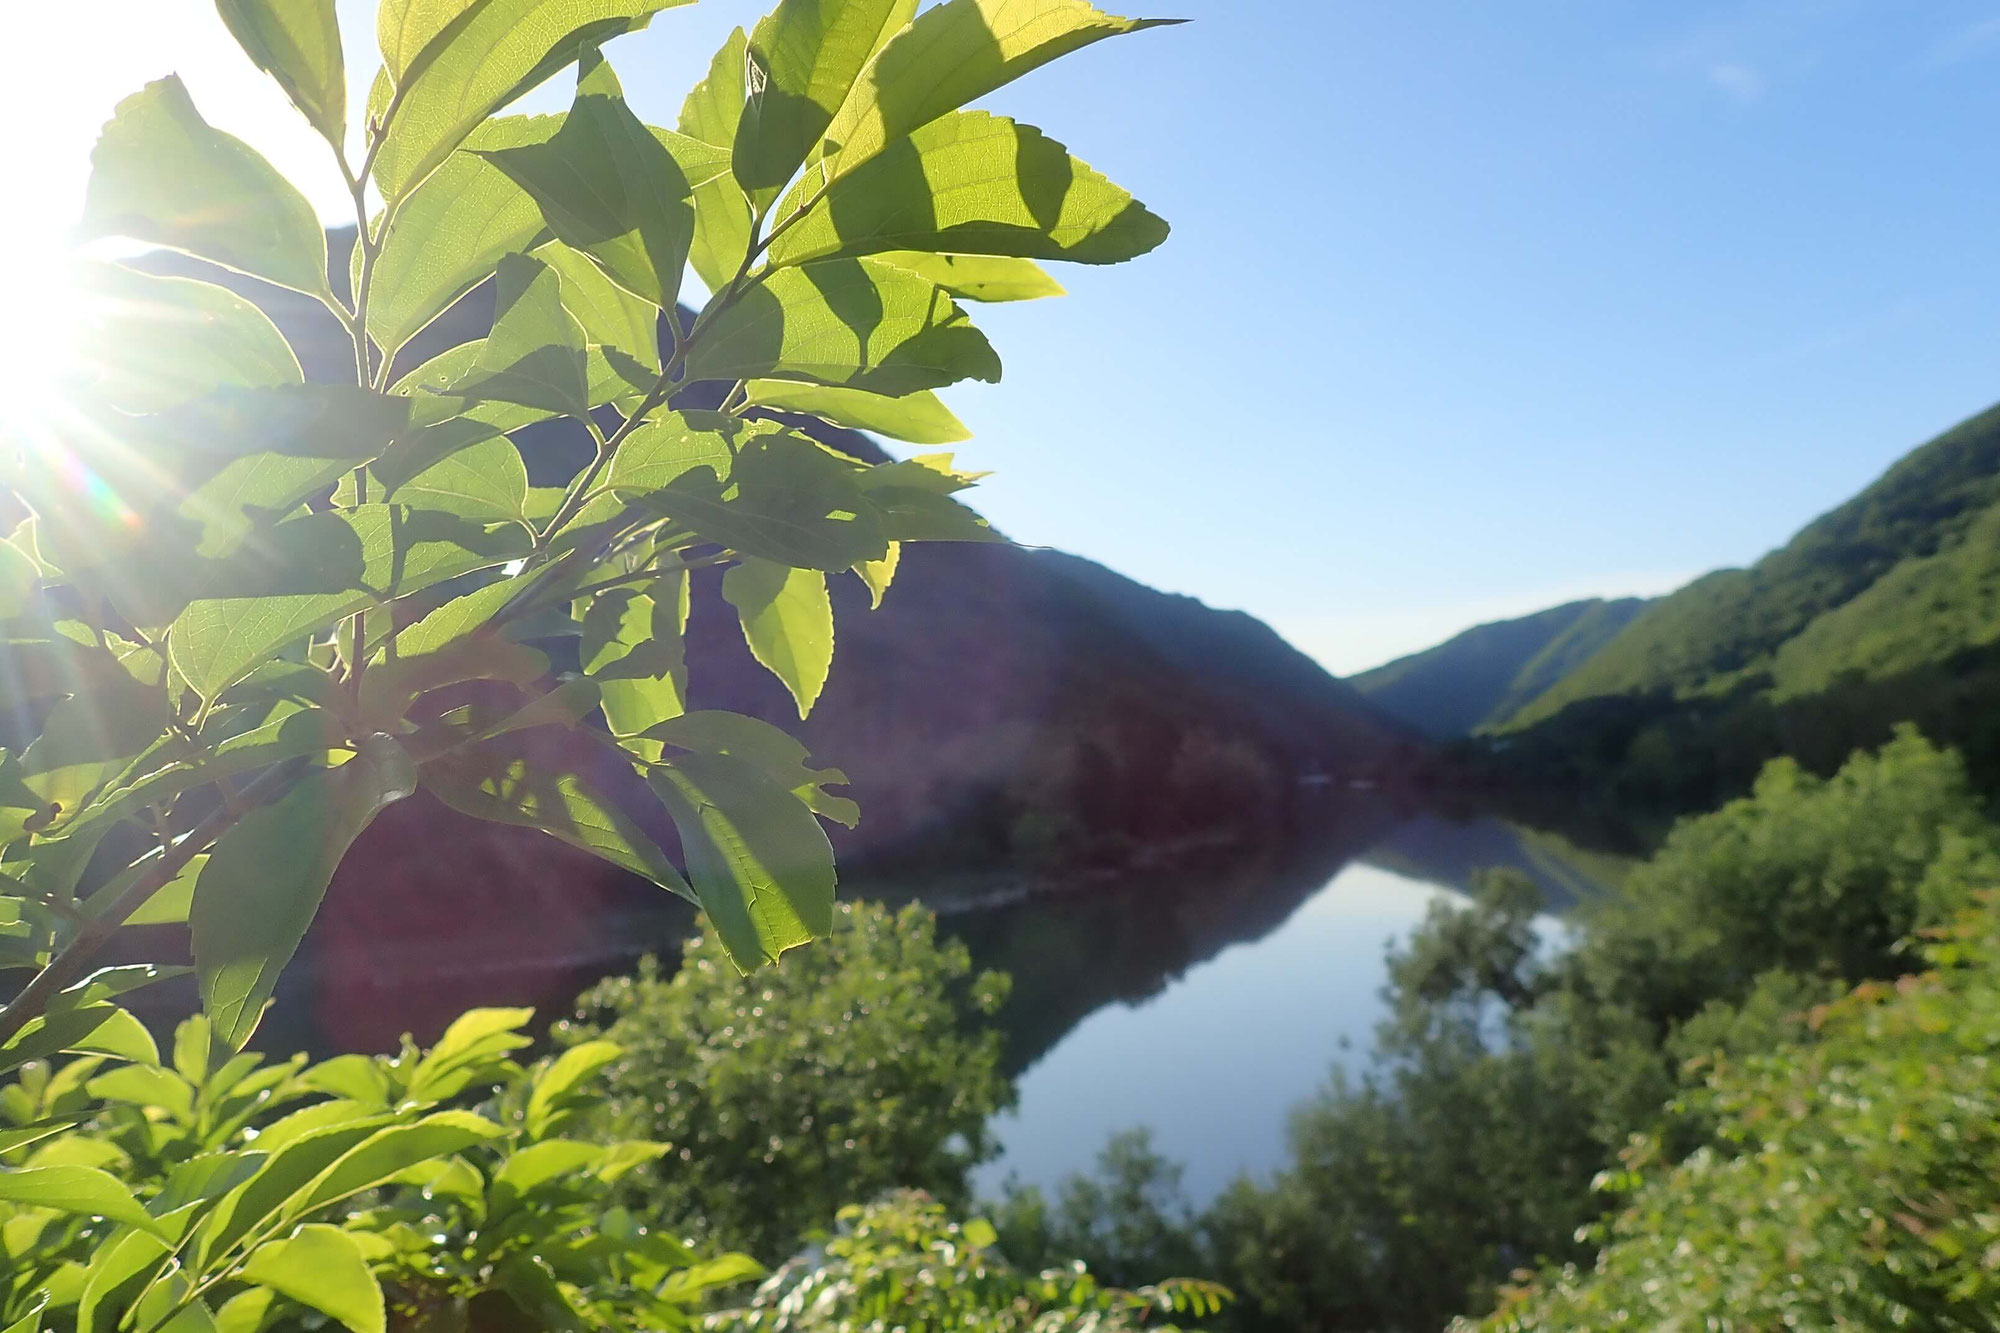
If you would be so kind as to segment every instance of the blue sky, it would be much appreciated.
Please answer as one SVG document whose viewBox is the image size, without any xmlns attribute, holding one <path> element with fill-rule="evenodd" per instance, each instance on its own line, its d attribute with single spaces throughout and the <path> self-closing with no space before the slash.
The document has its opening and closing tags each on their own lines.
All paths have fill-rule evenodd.
<svg viewBox="0 0 2000 1333">
<path fill-rule="evenodd" d="M 1004 385 L 953 391 L 952 403 L 978 434 L 961 459 L 996 472 L 981 497 L 987 512 L 1019 539 L 1078 551 L 1152 584 L 1259 614 L 1338 670 L 1366 666 L 1484 619 L 1591 592 L 1659 591 L 1706 567 L 1751 560 L 1935 431 L 1999 398 L 2000 3 L 1791 2 L 1162 0 L 1155 12 L 1197 21 L 1104 44 L 1030 76 L 986 104 L 1042 126 L 1175 223 L 1166 248 L 1132 266 L 1063 272 L 1068 299 L 980 312 L 1008 366 Z M 270 90 L 240 72 L 206 0 L 105 0 L 88 68 L 53 58 L 32 31 L 0 57 L 0 115 L 40 133 L 8 145 L 10 179 L 38 181 L 51 220 L 76 207 L 82 154 L 118 94 L 177 67 L 210 117 L 315 180 L 329 207 L 339 193 Z M 761 11 L 743 0 L 702 0 L 610 50 L 642 115 L 667 123 L 727 29 Z M 372 0 L 341 0 L 352 63 L 367 50 Z"/>
</svg>

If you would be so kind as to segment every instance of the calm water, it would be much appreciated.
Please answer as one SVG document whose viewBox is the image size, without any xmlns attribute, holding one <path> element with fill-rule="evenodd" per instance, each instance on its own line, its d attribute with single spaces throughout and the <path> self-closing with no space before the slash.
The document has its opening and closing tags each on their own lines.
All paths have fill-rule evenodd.
<svg viewBox="0 0 2000 1333">
<path fill-rule="evenodd" d="M 1283 1163 L 1289 1109 L 1324 1086 L 1336 1063 L 1354 1070 L 1367 1061 L 1386 976 L 1384 949 L 1420 921 L 1433 900 L 1459 892 L 1472 868 L 1512 864 L 1536 876 L 1557 906 L 1591 885 L 1597 866 L 1581 867 L 1496 820 L 1461 824 L 1426 818 L 1402 825 L 1379 841 L 1366 859 L 1348 863 L 1262 933 L 1229 943 L 1166 978 L 1141 999 L 1103 1003 L 1072 1026 L 1019 1075 L 1019 1107 L 995 1123 L 1006 1153 L 977 1178 L 983 1192 L 994 1193 L 1009 1176 L 1048 1188 L 1072 1172 L 1088 1170 L 1110 1134 L 1136 1125 L 1152 1127 L 1156 1149 L 1185 1166 L 1185 1186 L 1196 1203 L 1204 1203 L 1239 1173 L 1264 1173 Z M 1034 1004 L 1033 978 L 1017 981 L 1017 1001 Z"/>
</svg>

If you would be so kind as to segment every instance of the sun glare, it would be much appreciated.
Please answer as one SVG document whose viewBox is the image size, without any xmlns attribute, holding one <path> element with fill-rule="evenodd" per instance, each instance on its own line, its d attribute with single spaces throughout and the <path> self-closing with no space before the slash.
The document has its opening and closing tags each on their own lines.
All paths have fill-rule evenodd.
<svg viewBox="0 0 2000 1333">
<path fill-rule="evenodd" d="M 69 283 L 70 265 L 63 260 L 60 244 L 37 244 L 33 237 L 0 244 L 0 253 L 18 257 L 0 269 L 0 428 L 28 431 L 47 424 L 62 406 L 62 382 L 73 372 L 77 357 L 80 325 L 79 295 Z"/>
</svg>

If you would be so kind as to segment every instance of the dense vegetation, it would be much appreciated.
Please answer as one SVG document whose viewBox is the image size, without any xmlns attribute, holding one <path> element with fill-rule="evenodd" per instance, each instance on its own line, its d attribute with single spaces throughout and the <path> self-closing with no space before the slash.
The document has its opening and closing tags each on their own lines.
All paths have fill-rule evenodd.
<svg viewBox="0 0 2000 1333">
<path fill-rule="evenodd" d="M 1806 1036 L 1802 1015 L 1855 982 L 1898 976 L 1920 963 L 1903 942 L 1914 932 L 1950 921 L 1983 887 L 2000 882 L 2000 837 L 1956 757 L 1906 732 L 1877 754 L 1859 754 L 1828 780 L 1784 760 L 1769 765 L 1752 796 L 1681 824 L 1617 896 L 1580 908 L 1565 947 L 1544 936 L 1535 889 L 1517 874 L 1492 875 L 1469 907 L 1440 906 L 1391 961 L 1393 1011 L 1381 1028 L 1378 1065 L 1361 1079 L 1340 1078 L 1294 1115 L 1291 1165 L 1267 1183 L 1240 1182 L 1197 1218 L 1177 1199 L 1169 1167 L 1134 1140 L 1113 1144 L 1097 1181 L 1074 1182 L 1051 1199 L 1019 1194 L 998 1218 L 1020 1254 L 1070 1252 L 1117 1282 L 1182 1271 L 1211 1273 L 1238 1290 L 1240 1328 L 1434 1330 L 1459 1312 L 1484 1310 L 1513 1271 L 1544 1260 L 1588 1262 L 1591 1244 L 1577 1236 L 1606 1206 L 1592 1181 L 1638 1133 L 1653 1136 L 1658 1161 L 1675 1162 L 1716 1138 L 1713 1104 L 1676 1109 L 1715 1061 L 1733 1061 Z"/>
<path fill-rule="evenodd" d="M 1999 1326 L 2000 1159 L 2000 910 L 1991 898 L 1921 948 L 1932 970 L 1893 987 L 1874 982 L 1813 1013 L 1812 1039 L 1754 1055 L 1720 1059 L 1706 1083 L 1675 1109 L 1675 1121 L 1692 1118 L 1708 1143 L 1681 1161 L 1664 1149 L 1678 1123 L 1638 1138 L 1603 1183 L 1629 1198 L 1618 1214 L 1591 1234 L 1604 1248 L 1594 1262 L 1568 1265 L 1506 1295 L 1501 1310 L 1481 1326 L 1493 1333 L 1622 1328 L 1917 1328 L 1945 1333 L 1988 1333 Z"/>
<path fill-rule="evenodd" d="M 1831 772 L 1853 749 L 1881 745 L 1898 723 L 1911 722 L 1964 753 L 1981 788 L 2000 791 L 2000 473 L 2000 408 L 1972 418 L 1910 453 L 1875 483 L 1748 569 L 1717 571 L 1660 601 L 1549 689 L 1499 722 L 1493 740 L 1464 748 L 1469 770 L 1507 783 L 1558 787 L 1628 810 L 1682 812 L 1709 808 L 1745 790 L 1764 761 L 1789 754 L 1820 773 Z"/>
<path fill-rule="evenodd" d="M 623 1052 L 609 1071 L 608 1095 L 593 1118 L 598 1134 L 662 1142 L 668 1156 L 635 1172 L 628 1182 L 635 1204 L 672 1221 L 677 1229 L 776 1264 L 792 1256 L 806 1236 L 830 1225 L 841 1206 L 900 1188 L 923 1190 L 949 1206 L 966 1204 L 968 1169 L 993 1155 L 988 1119 L 1012 1100 L 1012 1085 L 999 1072 L 1000 1035 L 987 1022 L 1006 996 L 1006 978 L 988 972 L 974 977 L 963 945 L 937 941 L 932 915 L 913 905 L 896 914 L 870 904 L 841 904 L 830 937 L 780 968 L 742 976 L 710 932 L 691 942 L 670 979 L 650 959 L 637 975 L 604 982 L 580 1000 L 583 1019 L 557 1029 L 565 1043 L 611 1040 Z"/>
<path fill-rule="evenodd" d="M 1592 599 L 1573 602 L 1520 618 L 1475 626 L 1437 646 L 1352 677 L 1348 681 L 1378 708 L 1435 740 L 1462 737 L 1502 722 L 1550 689 L 1593 656 L 1645 610 L 1649 603 L 1636 597 L 1612 600 Z"/>
</svg>

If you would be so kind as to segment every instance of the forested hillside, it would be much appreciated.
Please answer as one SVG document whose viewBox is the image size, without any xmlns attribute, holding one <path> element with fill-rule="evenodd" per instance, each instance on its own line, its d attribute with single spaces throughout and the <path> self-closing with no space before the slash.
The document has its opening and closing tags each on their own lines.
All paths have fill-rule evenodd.
<svg viewBox="0 0 2000 1333">
<path fill-rule="evenodd" d="M 1647 608 L 1644 598 L 1580 600 L 1523 617 L 1476 626 L 1439 645 L 1350 678 L 1349 683 L 1378 708 L 1435 740 L 1463 736 L 1504 720 L 1536 699 L 1602 648 Z"/>
<path fill-rule="evenodd" d="M 1981 788 L 2000 789 L 2000 428 L 2000 408 L 1968 420 L 1905 456 L 1876 482 L 1749 568 L 1717 571 L 1658 601 L 1561 681 L 1493 726 L 1493 742 L 1473 747 L 1471 757 L 1507 782 L 1572 787 L 1614 804 L 1672 810 L 1703 809 L 1744 790 L 1761 763 L 1781 753 L 1828 773 L 1856 748 L 1880 744 L 1898 722 L 1913 722 L 1934 740 L 1960 748 Z"/>
<path fill-rule="evenodd" d="M 1968 420 L 1909 454 L 1858 496 L 1810 524 L 1788 543 L 1747 570 L 1720 570 L 1665 598 L 1551 689 L 1504 719 L 1509 730 L 1547 719 L 1579 700 L 1668 689 L 1677 696 L 1714 695 L 1743 684 L 1769 685 L 1781 698 L 1819 691 L 1847 672 L 1877 678 L 1937 662 L 1955 652 L 2000 639 L 2000 515 L 2000 414 L 1999 407 Z"/>
</svg>

